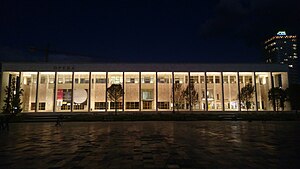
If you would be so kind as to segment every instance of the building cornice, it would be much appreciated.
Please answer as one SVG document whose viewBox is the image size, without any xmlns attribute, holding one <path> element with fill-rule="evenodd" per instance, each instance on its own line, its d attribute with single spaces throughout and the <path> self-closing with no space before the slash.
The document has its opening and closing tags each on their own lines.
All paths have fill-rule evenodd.
<svg viewBox="0 0 300 169">
<path fill-rule="evenodd" d="M 240 72 L 247 71 L 251 72 L 268 71 L 278 72 L 283 71 L 288 71 L 287 65 L 273 64 L 208 64 L 186 63 L 150 63 L 84 63 L 80 64 L 70 63 L 71 64 L 65 63 L 2 63 L 2 71 L 37 71 L 41 72 L 45 71 L 62 72 L 85 72 L 83 71 L 91 72 L 105 72 L 109 71 L 114 72 L 172 72 L 220 72 Z"/>
</svg>

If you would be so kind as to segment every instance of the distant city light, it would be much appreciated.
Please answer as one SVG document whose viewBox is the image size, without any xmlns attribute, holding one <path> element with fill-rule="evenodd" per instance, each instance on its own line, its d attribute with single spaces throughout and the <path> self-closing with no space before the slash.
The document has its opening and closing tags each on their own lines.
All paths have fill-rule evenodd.
<svg viewBox="0 0 300 169">
<path fill-rule="evenodd" d="M 286 34 L 286 32 L 284 31 L 280 31 L 276 34 L 280 36 L 285 36 Z"/>
</svg>

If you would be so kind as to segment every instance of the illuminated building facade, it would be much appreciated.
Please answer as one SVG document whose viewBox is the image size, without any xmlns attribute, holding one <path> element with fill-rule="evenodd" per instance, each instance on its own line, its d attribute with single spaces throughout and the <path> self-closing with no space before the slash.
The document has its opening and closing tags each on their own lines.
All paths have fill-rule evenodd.
<svg viewBox="0 0 300 169">
<path fill-rule="evenodd" d="M 104 113 L 115 111 L 115 108 L 123 112 L 168 112 L 177 111 L 188 112 L 192 111 L 197 112 L 228 111 L 246 111 L 246 107 L 243 101 L 238 98 L 242 90 L 248 83 L 255 89 L 250 101 L 251 105 L 248 111 L 272 111 L 273 107 L 271 103 L 268 99 L 268 91 L 273 87 L 277 87 L 288 88 L 288 82 L 287 67 L 283 65 L 259 64 L 125 64 L 72 64 L 36 63 L 2 63 L 1 102 L 1 108 L 4 104 L 3 101 L 5 98 L 5 88 L 9 83 L 9 78 L 19 79 L 21 89 L 23 89 L 22 104 L 23 112 L 95 112 Z M 113 84 L 117 84 L 122 86 L 124 92 L 121 98 L 117 102 L 113 102 L 108 98 L 107 89 Z M 290 110 L 288 102 L 284 110 Z"/>
<path fill-rule="evenodd" d="M 299 82 L 298 73 L 298 62 L 297 41 L 297 36 L 295 35 L 287 35 L 285 31 L 279 31 L 276 36 L 274 36 L 269 39 L 265 41 L 264 45 L 265 51 L 266 63 L 270 63 L 283 64 L 287 65 L 289 69 L 289 79 L 291 83 L 295 83 Z"/>
</svg>

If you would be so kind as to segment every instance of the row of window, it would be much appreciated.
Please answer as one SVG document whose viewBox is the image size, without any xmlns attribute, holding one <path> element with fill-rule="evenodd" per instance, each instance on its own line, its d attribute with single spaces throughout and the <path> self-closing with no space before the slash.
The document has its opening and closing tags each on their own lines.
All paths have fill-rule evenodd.
<svg viewBox="0 0 300 169">
<path fill-rule="evenodd" d="M 139 109 L 139 102 L 126 102 L 126 109 Z M 104 102 L 95 102 L 95 110 L 105 110 L 107 104 Z M 115 109 L 117 106 L 117 109 L 122 109 L 123 107 L 123 106 L 122 102 L 110 102 L 110 109 Z M 157 103 L 158 109 L 169 109 L 170 107 L 170 106 L 169 102 L 159 102 Z M 152 101 L 143 101 L 143 109 L 152 109 Z M 82 104 L 75 104 L 74 106 L 74 110 L 84 110 L 84 105 Z M 45 102 L 40 102 L 39 105 L 38 110 L 46 110 L 46 106 Z M 61 110 L 71 110 L 71 106 L 69 105 L 62 105 L 61 108 Z M 36 106 L 36 103 L 31 103 L 31 110 L 35 110 Z"/>
<path fill-rule="evenodd" d="M 190 76 L 190 79 L 191 83 L 204 83 L 204 76 Z M 207 76 L 207 83 L 220 83 L 220 76 Z M 236 83 L 236 76 L 224 76 L 223 79 L 224 83 Z M 71 84 L 72 82 L 72 78 L 58 78 L 58 84 Z M 90 79 L 86 78 L 75 78 L 75 84 L 88 84 Z M 106 78 L 94 78 L 96 79 L 91 79 L 93 84 L 94 83 L 102 83 L 106 84 Z M 182 79 L 184 78 L 175 78 L 175 83 L 188 83 L 188 76 L 185 76 L 185 80 Z M 110 83 L 115 84 L 119 84 L 123 81 L 119 78 L 112 78 L 111 80 L 107 79 Z M 126 83 L 139 83 L 138 78 L 126 78 Z M 158 83 L 170 83 L 171 79 L 167 78 L 158 78 Z M 148 78 L 144 77 L 146 78 L 142 78 L 142 83 L 153 83 L 153 78 Z M 35 84 L 36 82 L 36 78 L 30 79 L 32 78 L 28 77 L 25 84 L 31 84 L 32 79 Z M 245 78 L 246 83 L 252 83 L 251 81 L 252 77 L 250 76 L 244 76 Z M 42 77 L 40 81 L 40 84 L 45 84 L 46 82 L 46 77 Z M 52 84 L 54 83 L 54 78 L 49 78 L 49 83 Z M 244 77 L 240 76 L 240 83 L 244 83 L 243 78 Z"/>
<path fill-rule="evenodd" d="M 140 102 L 126 102 L 125 104 L 125 108 L 128 109 L 139 109 L 140 104 L 138 103 Z M 107 104 L 108 107 L 108 103 L 102 102 L 95 102 L 95 110 L 105 110 Z M 158 109 L 169 109 L 170 107 L 170 106 L 169 102 L 159 102 L 157 103 Z M 117 109 L 122 109 L 123 107 L 123 106 L 122 102 L 113 103 L 115 102 L 110 102 L 110 109 L 115 109 L 117 106 Z M 152 109 L 152 101 L 143 101 L 143 109 Z"/>
<path fill-rule="evenodd" d="M 47 110 L 45 109 L 46 107 L 46 106 L 45 102 L 40 102 L 39 105 L 38 110 Z M 35 110 L 36 108 L 36 103 L 31 103 L 31 110 Z"/>
</svg>

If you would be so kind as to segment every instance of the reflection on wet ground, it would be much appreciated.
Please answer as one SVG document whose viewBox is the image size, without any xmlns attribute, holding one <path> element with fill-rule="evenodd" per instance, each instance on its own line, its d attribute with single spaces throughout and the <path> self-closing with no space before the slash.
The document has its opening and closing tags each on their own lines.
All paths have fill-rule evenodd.
<svg viewBox="0 0 300 169">
<path fill-rule="evenodd" d="M 55 123 L 33 123 L 11 124 L 10 131 L 1 131 L 0 138 L 0 168 L 75 168 L 171 168 L 299 168 L 298 159 L 300 159 L 297 153 L 300 152 L 300 122 L 228 122 L 230 121 L 210 122 L 200 121 L 198 122 L 99 122 L 77 123 L 65 123 L 60 127 L 55 127 Z"/>
</svg>

